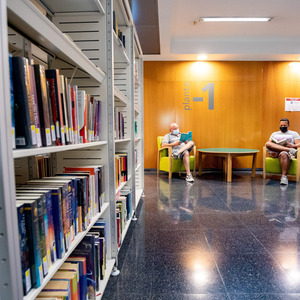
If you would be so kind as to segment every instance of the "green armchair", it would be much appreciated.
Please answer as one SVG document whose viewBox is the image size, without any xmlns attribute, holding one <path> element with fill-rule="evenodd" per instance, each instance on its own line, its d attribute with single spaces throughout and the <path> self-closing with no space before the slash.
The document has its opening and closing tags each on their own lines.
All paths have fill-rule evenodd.
<svg viewBox="0 0 300 300">
<path fill-rule="evenodd" d="M 278 158 L 272 158 L 267 156 L 267 153 L 265 145 L 263 148 L 263 178 L 266 178 L 266 174 L 268 173 L 275 174 L 281 174 L 282 172 L 280 162 Z M 300 159 L 292 159 L 290 165 L 289 172 L 288 170 L 288 175 L 294 175 L 297 182 L 299 181 L 300 173 Z"/>
<path fill-rule="evenodd" d="M 161 146 L 162 144 L 163 136 L 158 136 L 157 139 L 158 152 L 157 161 L 157 175 L 159 175 L 159 171 L 162 171 L 169 172 L 169 178 L 172 178 L 172 173 L 178 173 L 185 172 L 185 168 L 182 159 L 173 159 L 171 155 L 172 155 L 172 147 L 168 147 L 162 148 Z M 194 177 L 195 175 L 196 163 L 196 146 L 194 145 L 189 157 L 190 161 L 190 169 L 193 174 Z"/>
</svg>

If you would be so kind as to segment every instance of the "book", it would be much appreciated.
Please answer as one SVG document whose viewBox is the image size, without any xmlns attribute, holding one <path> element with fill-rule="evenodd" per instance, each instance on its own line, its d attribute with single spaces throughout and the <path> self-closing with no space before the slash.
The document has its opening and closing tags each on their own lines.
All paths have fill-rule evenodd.
<svg viewBox="0 0 300 300">
<path fill-rule="evenodd" d="M 11 114 L 11 124 L 12 142 L 12 148 L 14 149 L 16 148 L 15 133 L 15 122 L 14 105 L 15 105 L 14 98 L 13 78 L 13 72 L 12 59 L 12 55 L 13 54 L 9 53 L 9 62 L 10 80 L 10 96 Z"/>
<path fill-rule="evenodd" d="M 63 75 L 59 75 L 60 89 L 61 99 L 62 105 L 63 121 L 63 125 L 65 136 L 65 142 L 66 144 L 70 144 L 71 143 L 70 139 L 69 130 L 68 103 L 67 94 L 67 86 L 65 86 L 66 80 L 65 82 L 65 78 Z"/>
<path fill-rule="evenodd" d="M 53 218 L 52 197 L 51 192 L 48 188 L 48 190 L 42 189 L 36 186 L 30 186 L 26 185 L 28 186 L 21 186 L 16 188 L 16 193 L 19 194 L 23 193 L 24 194 L 38 194 L 42 193 L 45 195 L 46 199 L 46 208 L 47 212 L 45 215 L 45 221 L 44 219 L 45 227 L 45 239 L 46 243 L 47 259 L 48 267 L 50 268 L 52 264 L 56 261 L 56 251 L 54 226 L 53 222 Z"/>
<path fill-rule="evenodd" d="M 80 274 L 80 270 L 79 263 L 64 262 L 60 268 L 59 268 L 58 272 L 75 272 L 76 276 L 76 282 L 72 283 L 75 284 L 76 284 L 76 298 L 79 300 L 80 300 L 80 293 L 81 295 L 80 288 L 80 278 L 81 280 Z M 73 292 L 75 289 L 74 287 Z"/>
<path fill-rule="evenodd" d="M 47 256 L 46 235 L 48 235 L 48 231 L 46 234 L 46 230 L 48 230 L 48 226 L 44 223 L 48 223 L 47 213 L 46 200 L 46 195 L 43 193 L 30 193 L 22 192 L 18 189 L 16 192 L 17 197 L 22 197 L 22 199 L 27 200 L 32 200 L 32 199 L 36 200 L 37 206 L 38 223 L 39 229 L 39 237 L 41 253 L 41 257 L 43 270 L 43 276 L 45 277 L 48 273 L 48 263 L 49 259 Z"/>
<path fill-rule="evenodd" d="M 80 284 L 80 300 L 86 300 L 87 298 L 87 277 L 86 258 L 84 257 L 69 257 L 66 261 L 66 263 L 71 263 L 78 264 L 79 268 Z"/>
<path fill-rule="evenodd" d="M 15 106 L 14 104 L 15 125 L 16 129 L 15 133 L 16 137 L 16 148 L 29 148 L 36 147 L 37 143 L 35 127 L 34 114 L 32 99 L 30 80 L 29 67 L 28 60 L 23 57 L 12 57 L 13 75 L 14 97 Z"/>
<path fill-rule="evenodd" d="M 87 99 L 87 95 L 85 91 L 83 90 L 78 90 L 78 122 L 80 137 L 80 142 L 82 143 L 86 143 L 87 141 L 87 110 L 88 106 Z"/>
<path fill-rule="evenodd" d="M 45 73 L 45 69 L 43 65 L 34 65 L 34 70 L 36 85 L 37 99 L 39 111 L 41 130 L 42 142 L 43 146 L 51 146 L 52 144 L 51 133 L 51 128 L 49 108 L 49 101 L 47 91 L 46 78 Z"/>
<path fill-rule="evenodd" d="M 271 140 L 272 142 L 283 146 L 287 143 L 287 139 L 279 139 L 272 137 Z"/>
<path fill-rule="evenodd" d="M 53 297 L 64 300 L 72 300 L 71 295 L 71 291 L 70 280 L 66 279 L 51 279 L 44 288 L 39 294 L 38 297 L 43 298 L 49 297 Z"/>
<path fill-rule="evenodd" d="M 192 131 L 187 132 L 189 133 L 181 133 L 180 138 L 180 140 L 181 142 L 190 141 L 192 140 Z"/>
<path fill-rule="evenodd" d="M 43 274 L 42 265 L 40 244 L 39 235 L 39 229 L 37 209 L 37 204 L 36 200 L 29 200 L 23 197 L 16 195 L 16 201 L 24 204 L 25 218 L 26 229 L 28 241 L 28 245 L 30 256 L 29 254 L 29 259 L 31 279 L 32 287 L 36 288 L 40 287 L 43 279 Z"/>
<path fill-rule="evenodd" d="M 55 238 L 55 243 L 53 251 L 55 252 L 56 257 L 60 259 L 64 256 L 65 252 L 64 234 L 62 210 L 62 204 L 63 206 L 62 200 L 63 196 L 62 195 L 62 185 L 54 186 L 47 183 L 31 182 L 27 182 L 28 186 L 38 190 L 50 190 L 51 192 L 52 203 L 54 232 Z"/>
<path fill-rule="evenodd" d="M 28 295 L 27 294 L 31 288 L 31 277 L 30 272 L 29 255 L 28 242 L 27 244 L 28 239 L 26 229 L 25 216 L 24 205 L 21 201 L 16 203 L 17 207 L 18 220 L 19 238 L 20 247 L 21 261 L 22 276 L 23 286 L 23 291 L 24 295 Z"/>
<path fill-rule="evenodd" d="M 76 248 L 71 255 L 71 257 L 78 257 L 78 256 L 87 258 L 86 259 L 87 269 L 87 281 L 88 299 L 96 299 L 96 276 L 95 255 L 95 237 L 92 235 L 86 235 L 79 244 Z"/>
<path fill-rule="evenodd" d="M 78 105 L 77 90 L 77 86 L 75 89 L 75 86 L 71 86 L 69 85 L 70 96 L 72 107 L 72 119 L 74 135 L 74 143 L 77 144 L 79 143 L 78 132 L 79 125 L 78 124 Z"/>
<path fill-rule="evenodd" d="M 34 67 L 31 65 L 29 65 L 30 84 L 31 86 L 31 94 L 33 107 L 34 117 L 35 128 L 36 134 L 37 143 L 37 147 L 42 147 L 41 128 L 40 121 L 38 104 L 37 95 L 36 84 L 35 80 Z"/>
<path fill-rule="evenodd" d="M 69 280 L 70 284 L 71 299 L 73 300 L 77 300 L 79 299 L 78 296 L 79 296 L 78 291 L 77 272 L 75 271 L 68 271 L 61 269 L 60 269 L 53 275 L 52 280 L 59 280 L 64 279 Z"/>
<path fill-rule="evenodd" d="M 49 117 L 51 133 L 52 145 L 55 144 L 53 145 L 57 144 L 56 135 L 55 123 L 54 121 L 52 109 L 51 93 L 52 89 L 50 92 L 50 85 L 48 81 L 46 81 L 47 94 L 48 102 Z"/>
<path fill-rule="evenodd" d="M 51 69 L 53 70 L 46 70 L 46 80 L 49 82 L 50 96 L 52 107 L 53 118 L 56 128 L 56 144 L 59 145 L 65 145 L 65 134 L 64 130 L 63 111 L 60 88 L 59 73 L 60 72 L 56 69 Z"/>
</svg>

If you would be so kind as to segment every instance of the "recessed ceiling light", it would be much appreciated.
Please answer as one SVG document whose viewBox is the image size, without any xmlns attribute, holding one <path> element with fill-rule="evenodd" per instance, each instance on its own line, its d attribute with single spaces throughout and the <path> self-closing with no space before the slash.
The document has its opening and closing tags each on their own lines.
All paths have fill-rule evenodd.
<svg viewBox="0 0 300 300">
<path fill-rule="evenodd" d="M 197 60 L 206 60 L 207 59 L 207 55 L 202 54 L 197 56 Z"/>
<path fill-rule="evenodd" d="M 201 17 L 200 20 L 202 22 L 231 22 L 235 21 L 240 22 L 267 22 L 271 20 L 271 17 Z"/>
</svg>

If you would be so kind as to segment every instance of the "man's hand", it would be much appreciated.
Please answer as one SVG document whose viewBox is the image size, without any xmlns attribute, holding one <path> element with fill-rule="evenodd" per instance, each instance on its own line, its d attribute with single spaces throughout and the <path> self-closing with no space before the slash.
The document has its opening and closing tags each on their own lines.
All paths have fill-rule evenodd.
<svg viewBox="0 0 300 300">
<path fill-rule="evenodd" d="M 285 147 L 292 148 L 296 147 L 295 146 L 295 145 L 288 142 L 285 144 Z"/>
<path fill-rule="evenodd" d="M 178 141 L 173 143 L 174 147 L 180 145 L 181 145 L 181 141 Z"/>
</svg>

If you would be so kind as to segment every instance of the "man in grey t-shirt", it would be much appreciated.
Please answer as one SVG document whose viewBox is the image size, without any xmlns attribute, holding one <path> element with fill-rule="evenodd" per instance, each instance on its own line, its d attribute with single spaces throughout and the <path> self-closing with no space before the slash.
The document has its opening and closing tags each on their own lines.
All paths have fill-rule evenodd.
<svg viewBox="0 0 300 300">
<path fill-rule="evenodd" d="M 187 173 L 186 180 L 188 182 L 194 182 L 193 176 L 192 175 L 190 171 L 189 154 L 192 149 L 193 145 L 194 147 L 194 142 L 192 141 L 181 142 L 180 139 L 181 134 L 180 134 L 178 125 L 176 123 L 172 123 L 171 125 L 170 123 L 170 133 L 166 134 L 163 139 L 162 143 L 162 147 L 172 147 L 172 157 L 174 158 L 178 158 L 183 159 L 183 162 Z"/>
<path fill-rule="evenodd" d="M 297 156 L 297 147 L 300 147 L 300 137 L 298 133 L 294 131 L 288 129 L 289 125 L 289 121 L 286 117 L 280 120 L 280 131 L 273 132 L 269 140 L 266 144 L 267 150 L 270 156 L 275 158 L 279 158 L 282 170 L 282 175 L 280 183 L 282 185 L 287 185 L 288 183 L 287 175 L 290 165 L 290 159 Z"/>
</svg>

